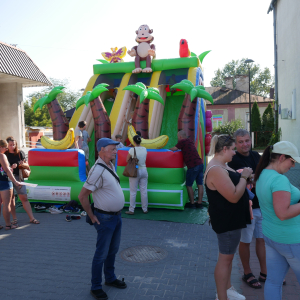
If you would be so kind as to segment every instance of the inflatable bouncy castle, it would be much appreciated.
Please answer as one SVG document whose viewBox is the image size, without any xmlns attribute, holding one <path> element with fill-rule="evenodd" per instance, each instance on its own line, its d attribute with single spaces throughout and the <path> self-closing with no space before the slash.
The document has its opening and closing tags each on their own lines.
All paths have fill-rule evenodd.
<svg viewBox="0 0 300 300">
<path fill-rule="evenodd" d="M 148 191 L 149 207 L 159 207 L 183 209 L 188 199 L 185 184 L 185 175 L 186 171 L 183 161 L 181 151 L 173 152 L 167 149 L 174 147 L 177 143 L 177 134 L 179 130 L 184 130 L 193 141 L 205 165 L 211 137 L 208 133 L 212 131 L 211 112 L 206 110 L 206 100 L 213 102 L 211 95 L 205 91 L 202 65 L 202 61 L 209 51 L 204 52 L 198 56 L 189 51 L 187 41 L 181 39 L 179 49 L 180 57 L 167 59 L 156 59 L 156 48 L 152 43 L 153 39 L 152 30 L 146 25 L 142 25 L 136 32 L 136 45 L 129 50 L 125 47 L 102 53 L 105 60 L 99 60 L 101 64 L 95 64 L 93 68 L 94 74 L 88 82 L 82 97 L 77 103 L 75 112 L 68 126 L 69 130 L 61 139 L 69 134 L 72 138 L 72 130 L 76 130 L 79 121 L 87 121 L 86 129 L 93 140 L 89 144 L 89 164 L 93 165 L 97 156 L 95 146 L 98 139 L 102 137 L 114 138 L 117 134 L 122 136 L 123 143 L 127 140 L 131 141 L 136 131 L 141 131 L 142 145 L 148 149 L 146 164 L 149 176 Z M 126 162 L 126 158 L 129 148 L 122 148 L 118 150 L 116 161 L 116 170 L 120 178 L 127 206 L 129 203 L 129 179 L 122 175 Z M 44 145 L 49 148 L 47 153 L 57 157 L 59 161 L 63 161 L 58 157 L 69 151 L 78 152 L 78 156 L 83 155 L 81 150 L 64 150 L 56 146 L 61 145 L 60 140 L 56 141 L 44 139 Z M 83 162 L 78 157 L 78 171 L 77 175 L 70 170 L 70 176 L 79 186 L 83 186 Z M 49 176 L 48 183 L 46 173 L 39 184 L 43 186 L 59 186 L 53 176 Z M 55 93 L 50 93 L 47 100 L 42 100 L 35 108 L 41 107 L 46 104 L 50 110 Z M 29 181 L 33 183 L 38 180 L 38 170 L 33 169 Z M 131 56 L 136 58 L 134 62 L 122 62 L 126 52 Z M 37 165 L 46 168 L 68 168 L 72 166 L 46 165 Z M 39 152 L 30 150 L 29 164 Z M 73 196 L 73 185 L 68 183 L 67 173 L 64 180 L 66 186 L 71 186 L 71 193 Z M 65 125 L 65 121 L 61 116 L 60 123 Z M 57 143 L 52 147 L 53 153 L 48 144 Z M 137 207 L 140 201 L 138 192 L 137 201 Z M 51 173 L 55 173 L 55 169 L 51 169 Z M 147 33 L 145 40 L 143 33 Z M 79 200 L 72 196 L 72 200 Z"/>
</svg>

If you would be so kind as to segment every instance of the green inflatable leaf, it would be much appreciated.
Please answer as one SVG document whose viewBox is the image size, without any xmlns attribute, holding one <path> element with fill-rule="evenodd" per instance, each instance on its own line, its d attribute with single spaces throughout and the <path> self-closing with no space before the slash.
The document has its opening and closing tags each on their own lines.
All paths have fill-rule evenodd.
<svg viewBox="0 0 300 300">
<path fill-rule="evenodd" d="M 51 102 L 50 100 L 48 103 L 48 94 L 45 95 L 45 96 L 41 98 L 38 102 L 39 102 L 39 106 L 41 110 L 42 108 L 45 104 L 47 104 Z"/>
<path fill-rule="evenodd" d="M 35 114 L 36 109 L 39 108 L 39 101 L 42 99 L 39 99 L 34 105 L 33 110 Z"/>
<path fill-rule="evenodd" d="M 82 97 L 76 102 L 76 111 L 81 105 L 85 104 L 84 98 L 85 100 L 86 95 Z"/>
<path fill-rule="evenodd" d="M 202 63 L 206 55 L 210 52 L 212 51 L 210 50 L 208 51 L 206 51 L 200 54 L 198 58 L 199 58 L 200 62 Z"/>
<path fill-rule="evenodd" d="M 190 94 L 191 98 L 191 102 L 196 98 L 198 94 L 198 90 L 195 88 L 193 88 L 189 94 Z"/>
<path fill-rule="evenodd" d="M 164 102 L 162 97 L 157 93 L 153 91 L 150 91 L 151 88 L 149 88 L 148 91 L 148 98 L 154 100 L 158 101 L 159 102 L 163 105 L 164 105 Z"/>
<path fill-rule="evenodd" d="M 201 89 L 198 89 L 197 97 L 202 98 L 209 101 L 210 102 L 212 103 L 210 104 L 214 104 L 213 101 L 213 97 L 207 92 Z"/>
<path fill-rule="evenodd" d="M 101 59 L 98 59 L 96 60 L 104 64 L 108 64 L 109 62 L 105 60 Z"/>
<path fill-rule="evenodd" d="M 126 87 L 122 89 L 124 90 L 128 90 L 133 92 L 139 96 L 141 95 L 141 94 L 145 89 L 142 87 L 138 85 L 129 85 Z"/>
<path fill-rule="evenodd" d="M 108 90 L 106 87 L 110 85 L 105 83 L 100 83 L 102 84 L 99 84 L 95 87 L 93 89 L 91 93 L 89 98 L 88 103 L 92 101 L 98 97 L 99 96 L 105 91 L 109 91 Z"/>
<path fill-rule="evenodd" d="M 194 84 L 189 80 L 185 79 L 180 82 L 183 83 L 187 84 L 192 88 L 194 88 Z"/>
<path fill-rule="evenodd" d="M 149 91 L 145 90 L 141 92 L 140 97 L 140 103 L 142 103 L 148 96 L 148 92 Z"/>
<path fill-rule="evenodd" d="M 51 102 L 55 99 L 56 99 L 57 95 L 60 93 L 62 93 L 62 89 L 66 88 L 62 86 L 57 86 L 59 87 L 54 87 L 50 92 L 48 98 L 50 98 L 46 101 L 50 101 L 46 103 L 45 101 L 45 104 L 47 104 Z"/>
<path fill-rule="evenodd" d="M 191 52 L 191 56 L 197 56 L 195 53 Z"/>
<path fill-rule="evenodd" d="M 195 88 L 193 87 L 195 86 L 191 87 L 189 84 L 181 82 L 176 84 L 175 84 L 170 88 L 176 88 L 181 90 L 184 91 L 184 92 L 189 94 L 192 88 Z"/>
<path fill-rule="evenodd" d="M 138 82 L 137 81 L 136 86 L 138 86 L 144 89 L 147 89 L 145 85 L 146 84 L 141 83 L 143 82 Z"/>
<path fill-rule="evenodd" d="M 159 94 L 159 92 L 158 88 L 153 87 L 149 87 L 151 88 L 148 88 L 148 92 L 156 92 L 154 93 Z"/>
</svg>

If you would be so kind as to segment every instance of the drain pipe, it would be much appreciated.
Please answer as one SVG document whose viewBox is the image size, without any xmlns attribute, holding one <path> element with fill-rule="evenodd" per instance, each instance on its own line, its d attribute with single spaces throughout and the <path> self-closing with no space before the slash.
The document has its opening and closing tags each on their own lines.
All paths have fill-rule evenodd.
<svg viewBox="0 0 300 300">
<path fill-rule="evenodd" d="M 274 3 L 274 0 L 272 4 L 271 2 L 271 7 L 273 11 L 273 19 L 274 37 L 274 60 L 275 78 L 275 111 L 274 126 L 274 130 L 276 134 L 278 131 L 278 127 L 277 116 L 279 119 L 278 112 L 278 63 L 277 48 L 277 44 L 276 31 L 277 33 L 276 24 L 276 18 L 277 16 L 276 11 L 277 13 L 276 8 L 273 3 Z"/>
</svg>

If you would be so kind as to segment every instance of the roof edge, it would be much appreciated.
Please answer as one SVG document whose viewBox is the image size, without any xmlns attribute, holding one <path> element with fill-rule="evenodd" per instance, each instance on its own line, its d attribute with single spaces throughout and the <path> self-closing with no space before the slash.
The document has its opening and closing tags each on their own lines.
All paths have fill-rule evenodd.
<svg viewBox="0 0 300 300">
<path fill-rule="evenodd" d="M 269 6 L 267 14 L 269 14 L 269 11 L 270 13 L 273 9 L 275 4 L 276 4 L 277 0 L 272 0 Z"/>
</svg>

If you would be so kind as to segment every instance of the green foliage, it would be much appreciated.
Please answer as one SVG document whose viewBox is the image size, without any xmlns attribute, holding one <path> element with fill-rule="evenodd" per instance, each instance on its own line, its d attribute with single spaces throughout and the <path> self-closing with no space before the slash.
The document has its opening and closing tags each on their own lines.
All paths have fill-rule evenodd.
<svg viewBox="0 0 300 300">
<path fill-rule="evenodd" d="M 253 132 L 262 130 L 261 129 L 261 118 L 259 108 L 257 102 L 255 101 L 252 108 L 251 113 L 251 131 Z"/>
<path fill-rule="evenodd" d="M 243 123 L 241 119 L 237 119 L 225 123 L 225 124 L 220 125 L 213 130 L 215 134 L 228 134 L 232 136 L 235 131 L 239 129 L 243 129 Z"/>
<path fill-rule="evenodd" d="M 277 134 L 274 130 L 272 133 L 272 135 L 270 141 L 268 145 L 273 145 L 281 140 L 281 137 L 282 133 L 281 128 L 279 128 Z"/>
<path fill-rule="evenodd" d="M 60 86 L 68 86 L 68 79 L 62 79 L 50 78 L 54 86 L 44 87 L 39 90 L 39 91 L 29 94 L 26 98 L 24 102 L 24 108 L 25 124 L 29 126 L 52 126 L 52 124 L 48 110 L 46 106 L 42 107 L 42 109 L 37 110 L 35 114 L 34 113 L 33 108 L 37 101 L 46 95 L 50 93 L 53 87 Z M 80 97 L 82 93 L 81 91 L 73 91 L 67 88 L 62 91 L 64 92 L 57 95 L 57 99 L 61 106 L 64 112 L 65 111 L 75 107 L 77 101 Z"/>
<path fill-rule="evenodd" d="M 274 112 L 271 103 L 269 103 L 267 108 L 265 110 L 262 116 L 262 129 L 266 131 L 273 131 L 274 127 Z"/>
<path fill-rule="evenodd" d="M 224 78 L 227 77 L 234 77 L 238 75 L 249 75 L 248 65 L 250 66 L 250 86 L 251 94 L 259 95 L 265 97 L 269 97 L 270 93 L 270 88 L 274 86 L 274 79 L 271 74 L 270 68 L 261 69 L 259 64 L 251 63 L 252 64 L 245 64 L 246 57 L 240 60 L 233 60 L 225 65 L 224 69 L 219 69 L 215 71 L 215 76 L 210 83 L 212 87 L 213 86 L 225 87 L 225 83 Z M 233 82 L 233 87 L 235 90 L 236 82 L 235 77 Z"/>
</svg>

